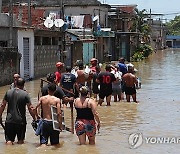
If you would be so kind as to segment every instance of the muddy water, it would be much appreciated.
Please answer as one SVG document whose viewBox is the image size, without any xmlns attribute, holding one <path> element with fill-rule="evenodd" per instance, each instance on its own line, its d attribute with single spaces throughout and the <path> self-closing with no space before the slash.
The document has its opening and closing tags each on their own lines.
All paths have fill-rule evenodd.
<svg viewBox="0 0 180 154">
<path fill-rule="evenodd" d="M 142 84 L 142 88 L 137 91 L 137 98 L 140 102 L 138 105 L 134 103 L 120 102 L 114 103 L 113 101 L 111 107 L 107 107 L 103 106 L 98 108 L 102 123 L 102 127 L 99 134 L 97 134 L 95 146 L 79 146 L 77 136 L 65 131 L 60 134 L 60 147 L 56 148 L 50 146 L 46 148 L 38 148 L 39 138 L 35 136 L 32 128 L 30 124 L 32 118 L 27 114 L 28 123 L 27 127 L 26 144 L 21 145 L 7 146 L 4 145 L 4 136 L 2 128 L 0 128 L 0 153 L 17 153 L 21 154 L 28 153 L 45 153 L 52 154 L 50 153 L 75 154 L 85 153 L 90 154 L 94 153 L 98 154 L 141 153 L 180 153 L 180 139 L 178 143 L 166 142 L 165 144 L 155 143 L 155 137 L 174 138 L 180 137 L 180 100 L 179 96 L 180 82 L 180 50 L 164 50 L 153 54 L 150 58 L 142 62 L 135 63 L 135 65 L 138 70 L 137 75 L 141 78 Z M 34 80 L 36 81 L 27 82 L 26 87 L 31 96 L 33 104 L 37 104 L 37 95 L 39 88 L 40 80 Z M 142 133 L 143 137 L 143 144 L 135 149 L 130 146 L 128 142 L 129 135 L 133 133 Z M 70 110 L 66 108 L 65 115 L 66 125 L 70 127 Z M 0 99 L 2 99 L 5 91 L 10 87 L 8 86 L 0 87 Z M 151 143 L 146 143 L 145 140 L 148 136 L 154 138 Z M 4 113 L 3 118 L 4 120 L 5 114 Z"/>
</svg>

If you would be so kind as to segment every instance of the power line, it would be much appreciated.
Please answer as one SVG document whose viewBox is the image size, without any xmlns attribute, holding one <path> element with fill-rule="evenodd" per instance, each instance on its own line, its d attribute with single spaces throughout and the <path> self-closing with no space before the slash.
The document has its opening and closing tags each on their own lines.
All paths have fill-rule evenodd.
<svg viewBox="0 0 180 154">
<path fill-rule="evenodd" d="M 163 15 L 171 15 L 180 14 L 180 12 L 176 12 L 174 13 L 167 13 Z"/>
</svg>

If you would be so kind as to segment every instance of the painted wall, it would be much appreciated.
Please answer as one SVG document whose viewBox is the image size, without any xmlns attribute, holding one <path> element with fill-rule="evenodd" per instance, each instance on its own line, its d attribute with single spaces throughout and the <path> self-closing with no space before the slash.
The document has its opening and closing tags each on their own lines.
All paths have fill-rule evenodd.
<svg viewBox="0 0 180 154">
<path fill-rule="evenodd" d="M 17 37 L 18 35 L 17 41 L 18 39 L 18 50 L 20 54 L 21 52 L 22 58 L 21 56 L 20 67 L 20 76 L 23 77 L 24 77 L 24 67 L 23 52 L 23 38 L 29 38 L 29 61 L 30 73 L 29 71 L 30 78 L 34 78 L 34 33 L 33 29 L 21 29 L 23 30 L 18 30 L 18 34 Z"/>
<path fill-rule="evenodd" d="M 88 43 L 83 43 L 83 63 L 85 64 L 89 64 L 90 60 L 90 59 L 94 57 L 93 55 L 94 47 L 94 43 L 92 42 L 86 42 Z"/>
</svg>

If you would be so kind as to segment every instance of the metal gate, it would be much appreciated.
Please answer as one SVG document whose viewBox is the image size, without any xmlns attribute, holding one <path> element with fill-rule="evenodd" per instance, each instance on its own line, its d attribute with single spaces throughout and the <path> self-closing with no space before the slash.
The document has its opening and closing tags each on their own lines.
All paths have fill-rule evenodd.
<svg viewBox="0 0 180 154">
<path fill-rule="evenodd" d="M 30 60 L 28 59 L 30 59 L 29 52 L 29 38 L 23 38 L 23 53 L 24 67 L 24 79 L 27 80 L 30 78 L 30 67 L 29 69 L 30 64 Z"/>
<path fill-rule="evenodd" d="M 93 55 L 94 47 L 93 43 L 83 43 L 83 63 L 85 64 L 89 64 L 91 58 L 93 58 Z"/>
</svg>

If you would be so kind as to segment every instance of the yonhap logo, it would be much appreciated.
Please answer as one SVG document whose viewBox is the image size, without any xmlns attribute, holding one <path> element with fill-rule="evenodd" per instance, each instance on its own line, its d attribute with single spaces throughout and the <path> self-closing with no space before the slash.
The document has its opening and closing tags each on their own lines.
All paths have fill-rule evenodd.
<svg viewBox="0 0 180 154">
<path fill-rule="evenodd" d="M 142 133 L 133 133 L 131 134 L 130 135 L 128 141 L 130 146 L 132 147 L 130 148 L 137 148 L 143 144 L 143 143 L 146 144 L 180 144 L 180 137 L 166 137 L 168 136 L 164 137 L 166 136 L 162 137 L 163 136 L 159 137 L 160 136 L 154 137 L 153 136 L 149 137 L 143 136 Z"/>
<path fill-rule="evenodd" d="M 143 137 L 142 133 L 132 133 L 134 134 L 130 134 L 129 139 L 129 143 L 131 147 L 132 148 L 136 148 L 142 145 L 143 141 Z"/>
</svg>

